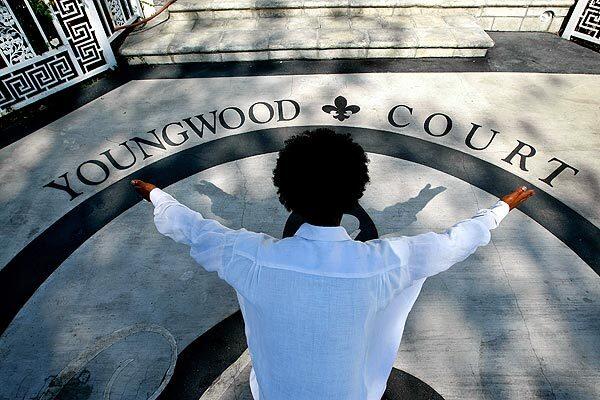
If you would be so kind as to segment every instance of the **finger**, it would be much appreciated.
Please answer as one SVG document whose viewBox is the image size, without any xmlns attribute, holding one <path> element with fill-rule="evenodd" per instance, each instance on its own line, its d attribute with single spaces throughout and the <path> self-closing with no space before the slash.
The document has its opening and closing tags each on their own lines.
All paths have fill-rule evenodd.
<svg viewBox="0 0 600 400">
<path fill-rule="evenodd" d="M 510 198 L 517 200 L 527 189 L 525 186 L 521 186 L 517 188 L 507 196 L 511 197 Z"/>
<path fill-rule="evenodd" d="M 528 193 L 532 191 L 533 190 L 528 190 L 525 186 L 521 186 L 518 193 L 517 194 L 517 198 L 520 199 L 526 197 Z"/>
<path fill-rule="evenodd" d="M 532 196 L 534 195 L 534 192 L 532 191 L 527 191 L 518 201 L 518 205 L 522 204 L 523 203 L 527 200 Z"/>
<path fill-rule="evenodd" d="M 525 199 L 527 199 L 533 196 L 536 193 L 532 190 L 528 190 L 530 191 L 526 192 L 525 197 Z"/>
<path fill-rule="evenodd" d="M 528 190 L 524 192 L 519 196 L 522 198 L 527 198 L 531 196 L 532 194 L 533 196 L 534 191 L 532 190 Z"/>
<path fill-rule="evenodd" d="M 527 190 L 528 189 L 524 186 L 520 186 L 519 188 L 515 190 L 514 194 L 517 196 L 519 196 L 526 192 Z"/>
</svg>

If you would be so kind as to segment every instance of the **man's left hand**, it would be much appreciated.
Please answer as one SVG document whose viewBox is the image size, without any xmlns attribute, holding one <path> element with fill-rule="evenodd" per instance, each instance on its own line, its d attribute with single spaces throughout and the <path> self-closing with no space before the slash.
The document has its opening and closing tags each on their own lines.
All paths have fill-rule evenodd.
<svg viewBox="0 0 600 400">
<path fill-rule="evenodd" d="M 131 183 L 134 187 L 135 189 L 145 200 L 150 201 L 150 191 L 156 188 L 156 186 L 150 183 L 145 182 L 140 180 L 132 180 Z"/>
<path fill-rule="evenodd" d="M 502 198 L 503 201 L 509 205 L 509 211 L 517 207 L 528 199 L 536 193 L 532 190 L 528 189 L 524 185 L 523 187 L 518 188 L 512 192 Z"/>
</svg>

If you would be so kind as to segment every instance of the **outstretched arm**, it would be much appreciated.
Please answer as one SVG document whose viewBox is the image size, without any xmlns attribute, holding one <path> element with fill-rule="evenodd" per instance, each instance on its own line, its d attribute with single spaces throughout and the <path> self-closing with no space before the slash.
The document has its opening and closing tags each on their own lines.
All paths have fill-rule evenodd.
<svg viewBox="0 0 600 400">
<path fill-rule="evenodd" d="M 138 180 L 132 180 L 132 184 L 137 192 L 146 200 L 152 202 L 154 206 L 154 222 L 158 231 L 162 234 L 180 243 L 184 243 L 191 247 L 190 255 L 208 271 L 218 271 L 220 276 L 224 267 L 230 259 L 236 231 L 226 227 L 214 220 L 206 219 L 199 213 L 183 205 L 170 195 L 152 184 Z"/>
<path fill-rule="evenodd" d="M 525 187 L 520 187 L 504 197 L 489 209 L 480 210 L 471 218 L 460 222 L 448 229 L 443 233 L 429 233 L 409 238 L 408 242 L 410 258 L 409 263 L 411 267 L 411 279 L 414 280 L 434 275 L 465 259 L 476 251 L 478 247 L 488 244 L 491 238 L 491 230 L 496 228 L 508 213 L 525 201 L 534 194 L 533 190 L 529 190 Z"/>
<path fill-rule="evenodd" d="M 503 198 L 490 208 L 481 210 L 471 218 L 460 222 L 442 233 L 427 233 L 411 237 L 403 237 L 386 239 L 392 255 L 399 265 L 398 268 L 390 270 L 388 278 L 392 283 L 392 295 L 410 285 L 415 281 L 434 275 L 447 269 L 456 263 L 462 261 L 475 252 L 477 248 L 490 242 L 491 235 L 490 230 L 496 228 L 509 211 L 517 207 L 533 195 L 533 190 L 529 190 L 525 187 L 520 187 Z"/>
</svg>

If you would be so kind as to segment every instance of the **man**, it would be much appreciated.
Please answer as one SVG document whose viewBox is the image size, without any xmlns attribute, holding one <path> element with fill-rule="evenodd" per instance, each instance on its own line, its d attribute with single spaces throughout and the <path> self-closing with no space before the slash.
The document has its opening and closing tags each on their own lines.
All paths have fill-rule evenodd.
<svg viewBox="0 0 600 400">
<path fill-rule="evenodd" d="M 472 218 L 458 223 L 444 233 L 428 233 L 415 236 L 378 239 L 362 242 L 353 240 L 340 224 L 343 214 L 356 207 L 369 181 L 366 152 L 348 134 L 342 135 L 326 129 L 316 129 L 291 137 L 280 152 L 273 175 L 273 181 L 282 204 L 305 221 L 293 236 L 279 240 L 262 233 L 250 232 L 244 229 L 232 230 L 189 209 L 152 184 L 136 180 L 132 182 L 138 192 L 154 205 L 154 222 L 159 232 L 191 247 L 190 255 L 207 270 L 213 271 L 235 288 L 244 319 L 248 344 L 253 366 L 250 379 L 254 399 L 285 400 L 381 400 L 400 343 L 405 321 L 425 279 L 447 269 L 490 241 L 490 233 L 508 213 L 532 195 L 533 191 L 523 187 L 508 195 L 489 209 L 481 210 Z"/>
</svg>

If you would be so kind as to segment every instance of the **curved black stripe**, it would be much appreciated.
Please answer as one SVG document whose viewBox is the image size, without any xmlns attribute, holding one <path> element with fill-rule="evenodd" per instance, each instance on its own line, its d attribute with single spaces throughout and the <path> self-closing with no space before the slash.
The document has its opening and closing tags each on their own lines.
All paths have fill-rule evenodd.
<svg viewBox="0 0 600 400">
<path fill-rule="evenodd" d="M 394 368 L 393 367 L 387 382 L 385 393 L 381 400 L 404 400 L 408 399 L 415 400 L 444 400 L 444 398 L 425 382 L 414 376 L 404 371 Z"/>
<path fill-rule="evenodd" d="M 0 272 L 0 333 L 4 331 L 19 310 L 54 270 L 82 244 L 96 232 L 122 213 L 140 201 L 128 183 L 133 178 L 151 180 L 159 186 L 164 187 L 211 167 L 246 157 L 278 151 L 282 146 L 285 139 L 295 133 L 314 126 L 271 128 L 221 138 L 192 147 L 155 162 L 118 181 L 79 204 L 24 247 Z M 465 153 L 424 140 L 388 131 L 363 128 L 331 126 L 332 130 L 348 132 L 369 152 L 400 158 L 434 168 L 470 183 L 496 196 L 500 196 L 520 185 L 533 186 L 524 180 L 492 164 Z M 575 211 L 537 187 L 538 194 L 533 201 L 525 203 L 520 209 L 567 245 L 598 274 L 600 274 L 600 230 Z"/>
<path fill-rule="evenodd" d="M 193 341 L 179 353 L 173 375 L 164 390 L 159 396 L 157 400 L 198 400 L 213 382 L 230 366 L 240 357 L 247 347 L 245 332 L 245 326 L 241 311 L 238 311 L 217 324 Z"/>
</svg>

